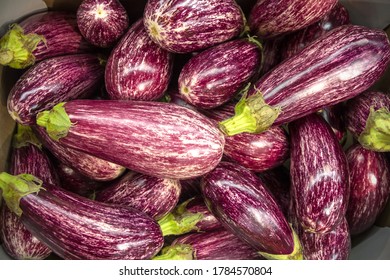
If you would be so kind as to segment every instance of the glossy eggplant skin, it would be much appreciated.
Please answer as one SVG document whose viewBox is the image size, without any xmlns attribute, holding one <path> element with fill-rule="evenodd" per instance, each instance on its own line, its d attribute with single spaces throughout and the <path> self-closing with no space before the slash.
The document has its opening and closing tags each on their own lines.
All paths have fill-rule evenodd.
<svg viewBox="0 0 390 280">
<path fill-rule="evenodd" d="M 366 231 L 373 225 L 376 219 L 383 210 L 390 196 L 390 171 L 389 164 L 384 153 L 376 152 L 363 148 L 360 144 L 356 143 L 346 151 L 350 172 L 350 178 L 351 190 L 348 207 L 346 215 L 352 236 Z"/>
<path fill-rule="evenodd" d="M 349 183 L 349 177 L 347 160 L 344 152 L 338 140 L 334 134 L 331 128 L 322 117 L 316 114 L 313 114 L 302 118 L 289 124 L 289 128 L 291 140 L 291 162 L 290 166 L 291 182 L 291 195 L 295 205 L 295 214 L 300 224 L 305 231 L 316 233 L 326 233 L 331 231 L 341 222 L 345 215 L 347 209 L 350 190 Z"/>
<path fill-rule="evenodd" d="M 167 89 L 172 72 L 173 60 L 173 55 L 167 51 L 161 48 L 150 39 L 144 28 L 142 20 L 139 20 L 133 24 L 112 51 L 108 60 L 105 72 L 105 85 L 110 99 L 129 100 L 156 100 L 162 96 Z"/>
</svg>

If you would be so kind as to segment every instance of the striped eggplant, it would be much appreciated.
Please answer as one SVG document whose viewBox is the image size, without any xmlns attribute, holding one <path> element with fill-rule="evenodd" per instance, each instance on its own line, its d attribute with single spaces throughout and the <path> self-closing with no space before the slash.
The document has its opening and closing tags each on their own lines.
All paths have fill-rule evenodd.
<svg viewBox="0 0 390 280">
<path fill-rule="evenodd" d="M 322 117 L 316 114 L 312 114 L 295 121 L 289 124 L 289 130 L 291 138 L 291 161 L 290 165 L 291 183 L 291 196 L 294 201 L 296 216 L 300 224 L 305 231 L 316 233 L 326 233 L 332 231 L 341 222 L 345 215 L 350 191 L 349 186 L 347 159 L 339 142 L 331 128 Z"/>
<path fill-rule="evenodd" d="M 129 19 L 126 10 L 118 0 L 83 0 L 77 10 L 77 24 L 80 32 L 87 41 L 96 46 L 106 48 L 115 44 L 126 31 L 129 25 Z"/>
<path fill-rule="evenodd" d="M 155 260 L 247 260 L 264 259 L 256 251 L 256 250 L 238 238 L 227 230 L 221 229 L 220 230 L 208 232 L 188 234 L 175 239 L 171 245 L 163 248 L 160 254 L 153 258 Z"/>
<path fill-rule="evenodd" d="M 390 96 L 386 93 L 375 91 L 367 91 L 348 101 L 345 107 L 345 119 L 346 127 L 359 142 L 363 146 L 368 149 L 380 152 L 386 152 L 390 151 L 390 133 L 389 124 Z"/>
<path fill-rule="evenodd" d="M 163 246 L 163 237 L 157 223 L 150 217 L 136 209 L 124 206 L 98 202 L 77 195 L 50 184 L 42 184 L 41 180 L 29 174 L 21 174 L 15 177 L 4 172 L 0 174 L 0 187 L 3 191 L 3 197 L 8 205 L 20 218 L 23 224 L 42 242 L 52 249 L 55 254 L 64 259 L 149 259 L 156 255 Z"/>
<path fill-rule="evenodd" d="M 390 168 L 385 153 L 380 153 L 366 149 L 357 143 L 348 149 L 346 153 L 350 171 L 350 181 L 351 191 L 346 215 L 352 236 L 366 231 L 373 225 L 376 219 L 385 207 L 390 195 Z"/>
<path fill-rule="evenodd" d="M 263 46 L 262 63 L 259 75 L 254 77 L 257 81 L 260 77 L 267 73 L 277 65 L 281 62 L 282 58 L 281 54 L 283 50 L 283 45 L 285 44 L 284 37 L 285 36 L 280 36 L 282 37 L 278 37 L 265 40 L 262 44 Z"/>
<path fill-rule="evenodd" d="M 149 216 L 157 220 L 169 213 L 176 205 L 179 199 L 181 188 L 179 180 L 159 178 L 143 174 L 134 174 L 131 171 L 99 192 L 96 193 L 95 200 L 103 202 L 129 206 L 137 209 L 145 213 Z"/>
<path fill-rule="evenodd" d="M 156 100 L 162 96 L 168 87 L 172 71 L 173 55 L 161 48 L 150 39 L 144 28 L 142 20 L 139 20 L 133 24 L 111 53 L 106 66 L 105 75 L 105 83 L 109 98 L 114 99 L 149 100 Z"/>
<path fill-rule="evenodd" d="M 299 0 L 258 0 L 250 12 L 249 23 L 250 28 L 253 34 L 263 38 L 268 38 L 277 36 L 283 34 L 301 29 L 308 26 L 324 17 L 337 3 L 337 0 L 307 0 L 303 1 Z"/>
<path fill-rule="evenodd" d="M 386 33 L 380 30 L 376 30 L 361 26 L 351 25 L 344 25 L 330 31 L 307 46 L 299 53 L 281 63 L 267 74 L 259 79 L 249 91 L 247 96 L 241 99 L 236 106 L 236 115 L 232 118 L 221 123 L 221 129 L 230 136 L 243 132 L 262 132 L 272 125 L 276 126 L 287 123 L 319 110 L 352 98 L 370 87 L 381 77 L 390 61 L 390 43 Z"/>
<path fill-rule="evenodd" d="M 73 100 L 68 102 L 56 105 L 52 110 L 40 113 L 37 119 L 37 124 L 46 128 L 48 135 L 61 144 L 65 146 L 83 151 L 103 159 L 122 165 L 133 171 L 156 177 L 176 179 L 187 179 L 200 176 L 212 170 L 221 160 L 225 141 L 221 132 L 204 116 L 189 109 L 170 103 L 147 101 L 90 100 Z M 62 124 L 58 126 L 53 125 L 57 114 L 61 115 Z"/>
<path fill-rule="evenodd" d="M 187 102 L 197 107 L 205 109 L 209 109 L 217 107 L 227 102 L 243 88 L 257 72 L 261 62 L 261 44 L 251 37 L 247 39 L 238 39 L 223 43 L 201 52 L 190 59 L 183 68 L 179 77 L 178 84 L 180 93 Z"/>
<path fill-rule="evenodd" d="M 345 114 L 345 110 L 346 110 L 344 102 L 342 102 L 335 105 L 329 107 L 323 108 L 323 109 L 319 111 L 319 113 L 331 127 L 334 133 L 341 144 L 342 144 L 343 146 L 347 139 L 347 129 L 346 127 L 344 118 Z"/>
<path fill-rule="evenodd" d="M 201 186 L 204 199 L 206 204 L 210 211 L 222 224 L 225 228 L 250 245 L 263 256 L 270 259 L 302 259 L 300 243 L 296 234 L 287 221 L 279 206 L 273 196 L 268 189 L 260 179 L 250 171 L 237 164 L 226 162 L 221 162 L 214 170 L 203 176 Z"/>
<path fill-rule="evenodd" d="M 23 74 L 12 89 L 8 97 L 7 105 L 8 111 L 12 118 L 19 123 L 25 125 L 30 125 L 35 124 L 35 115 L 41 111 L 49 109 L 57 103 L 77 98 L 88 96 L 98 89 L 100 81 L 103 77 L 104 69 L 100 64 L 99 60 L 95 55 L 87 54 L 77 54 L 75 55 L 69 55 L 47 59 L 36 64 Z"/>
<path fill-rule="evenodd" d="M 165 49 L 174 53 L 187 53 L 204 49 L 231 39 L 239 35 L 244 31 L 245 18 L 240 8 L 234 0 L 176 0 L 170 1 L 148 0 L 144 10 L 144 14 L 143 19 L 145 27 L 152 40 Z"/>
<path fill-rule="evenodd" d="M 80 33 L 78 29 L 75 15 L 71 13 L 55 11 L 47 11 L 35 14 L 28 17 L 19 24 L 13 24 L 8 32 L 0 40 L 0 64 L 9 66 L 18 69 L 25 68 L 37 62 L 51 57 L 89 52 L 93 49 L 86 41 Z"/>
<path fill-rule="evenodd" d="M 38 126 L 34 126 L 34 131 L 43 144 L 59 161 L 77 171 L 88 178 L 95 181 L 110 181 L 115 179 L 122 175 L 126 168 L 120 165 L 116 164 L 110 162 L 88 154 L 84 152 L 75 149 L 69 148 L 54 140 L 49 137 L 46 133 L 44 129 Z"/>
</svg>

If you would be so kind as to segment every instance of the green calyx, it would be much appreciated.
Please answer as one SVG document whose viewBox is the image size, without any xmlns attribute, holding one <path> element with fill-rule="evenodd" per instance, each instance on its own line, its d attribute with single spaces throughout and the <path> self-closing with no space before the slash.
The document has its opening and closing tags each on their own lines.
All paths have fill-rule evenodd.
<svg viewBox="0 0 390 280">
<path fill-rule="evenodd" d="M 34 64 L 35 62 L 35 57 L 32 53 L 37 47 L 40 42 L 44 42 L 46 45 L 46 41 L 44 37 L 40 35 L 32 33 L 28 34 L 24 34 L 23 28 L 17 24 L 12 24 L 9 30 L 0 40 L 0 64 L 2 65 L 11 67 L 17 69 L 22 69 Z"/>
<path fill-rule="evenodd" d="M 40 126 L 45 128 L 47 133 L 52 139 L 57 141 L 62 138 L 67 136 L 69 130 L 72 125 L 69 117 L 64 108 L 65 102 L 56 105 L 49 111 L 45 111 L 38 113 L 37 118 L 37 124 Z"/>
<path fill-rule="evenodd" d="M 3 171 L 0 175 L 0 188 L 2 191 L 2 196 L 10 210 L 20 217 L 22 215 L 22 211 L 19 205 L 21 198 L 28 195 L 32 193 L 38 193 L 42 186 L 42 181 L 34 176 L 29 174 L 20 174 L 15 176 L 9 174 Z"/>
<path fill-rule="evenodd" d="M 185 244 L 178 244 L 174 245 L 165 247 L 161 250 L 161 253 L 153 258 L 151 259 L 154 260 L 194 260 L 194 252 L 192 246 Z"/>
<path fill-rule="evenodd" d="M 379 152 L 390 152 L 390 111 L 386 108 L 380 108 L 379 110 L 375 110 L 371 107 L 369 116 L 367 120 L 365 129 L 358 138 L 360 144 L 367 149 Z"/>
<path fill-rule="evenodd" d="M 42 144 L 36 136 L 32 130 L 30 126 L 23 125 L 19 124 L 17 124 L 17 132 L 13 137 L 13 144 L 12 142 L 13 147 L 18 148 L 31 144 L 36 146 L 41 149 L 42 145 Z"/>
</svg>

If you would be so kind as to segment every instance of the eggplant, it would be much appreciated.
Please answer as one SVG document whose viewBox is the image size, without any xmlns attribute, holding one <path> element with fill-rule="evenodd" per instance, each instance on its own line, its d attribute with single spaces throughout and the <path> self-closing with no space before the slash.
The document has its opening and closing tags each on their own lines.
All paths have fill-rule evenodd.
<svg viewBox="0 0 390 280">
<path fill-rule="evenodd" d="M 38 62 L 48 58 L 72 54 L 86 53 L 92 51 L 92 47 L 83 37 L 80 33 L 77 26 L 76 16 L 72 13 L 55 11 L 47 11 L 35 14 L 28 17 L 19 24 L 12 24 L 9 31 L 0 40 L 0 64 L 9 66 L 18 69 L 26 68 Z"/>
<path fill-rule="evenodd" d="M 323 109 L 319 111 L 319 113 L 331 127 L 334 133 L 341 144 L 344 145 L 347 139 L 347 130 L 344 118 L 345 116 L 345 105 L 343 102 L 332 106 L 324 108 Z"/>
<path fill-rule="evenodd" d="M 129 206 L 137 209 L 147 214 L 151 217 L 157 220 L 169 213 L 176 205 L 179 199 L 181 188 L 179 180 L 159 178 L 142 174 L 134 174 L 130 172 L 123 176 L 117 181 L 111 184 L 102 190 L 96 193 L 95 200 L 103 202 Z"/>
<path fill-rule="evenodd" d="M 262 38 L 268 38 L 275 37 L 279 35 L 298 30 L 308 26 L 324 17 L 337 3 L 337 0 L 308 0 L 304 1 L 296 0 L 258 0 L 251 10 L 249 18 L 249 25 L 252 33 Z"/>
<path fill-rule="evenodd" d="M 179 202 L 183 202 L 195 196 L 201 195 L 200 184 L 200 178 L 198 177 L 196 178 L 189 179 L 185 180 L 180 180 L 181 188 L 181 194 L 179 200 Z"/>
<path fill-rule="evenodd" d="M 291 183 L 291 196 L 294 201 L 296 216 L 300 224 L 305 231 L 316 233 L 326 233 L 332 231 L 342 220 L 346 213 L 350 191 L 348 163 L 344 152 L 338 140 L 330 127 L 322 117 L 316 114 L 312 114 L 295 121 L 289 124 L 289 130 L 291 138 L 291 161 L 290 165 Z"/>
<path fill-rule="evenodd" d="M 37 119 L 37 124 L 46 128 L 48 135 L 66 147 L 77 149 L 128 168 L 133 171 L 156 177 L 176 179 L 187 179 L 200 176 L 212 170 L 221 160 L 225 141 L 221 132 L 205 117 L 189 109 L 170 103 L 147 101 L 90 100 L 74 100 L 58 104 L 50 111 L 46 111 L 40 114 Z M 56 114 L 61 114 L 63 122 L 59 127 L 52 124 Z M 60 126 L 67 127 L 64 131 Z"/>
<path fill-rule="evenodd" d="M 161 253 L 153 258 L 155 260 L 249 260 L 264 259 L 253 248 L 238 238 L 227 230 L 221 229 L 220 230 L 208 232 L 189 234 L 176 238 L 170 246 L 167 246 L 162 249 Z"/>
<path fill-rule="evenodd" d="M 237 37 L 240 33 L 244 31 L 245 19 L 240 6 L 233 0 L 203 0 L 205 1 L 189 0 L 163 1 L 156 0 L 148 0 L 144 10 L 144 14 L 143 19 L 145 27 L 152 40 L 163 48 L 174 53 L 187 53 L 202 50 Z"/>
<path fill-rule="evenodd" d="M 156 100 L 162 97 L 168 86 L 172 72 L 173 58 L 172 54 L 161 48 L 150 39 L 144 28 L 142 20 L 135 22 L 112 51 L 108 60 L 105 72 L 105 85 L 110 99 L 151 100 Z"/>
<path fill-rule="evenodd" d="M 387 35 L 382 31 L 354 25 L 344 25 L 334 29 L 305 47 L 301 52 L 284 61 L 257 81 L 237 104 L 235 110 L 236 116 L 220 123 L 221 128 L 228 136 L 244 132 L 258 133 L 265 130 L 271 126 L 279 126 L 315 112 L 321 109 L 341 102 L 354 97 L 370 87 L 381 77 L 390 61 L 390 44 Z"/>
<path fill-rule="evenodd" d="M 226 162 L 221 162 L 214 170 L 203 176 L 201 186 L 203 196 L 206 204 L 210 211 L 221 223 L 225 228 L 258 251 L 264 257 L 270 259 L 302 259 L 302 254 L 299 239 L 287 221 L 277 202 L 262 181 L 252 172 L 237 164 Z"/>
<path fill-rule="evenodd" d="M 19 216 L 23 224 L 42 242 L 52 249 L 55 254 L 64 259 L 149 259 L 156 255 L 163 246 L 163 237 L 157 223 L 150 217 L 136 209 L 120 205 L 107 204 L 91 200 L 77 195 L 50 184 L 42 184 L 42 181 L 30 174 L 21 174 L 16 177 L 4 172 L 0 176 L 0 187 L 3 191 L 3 196 L 9 208 Z"/>
<path fill-rule="evenodd" d="M 129 19 L 126 10 L 118 0 L 83 0 L 77 10 L 77 24 L 80 32 L 87 41 L 96 46 L 103 48 L 109 47 L 115 44 L 125 32 L 129 25 Z"/>
<path fill-rule="evenodd" d="M 238 39 L 223 43 L 201 52 L 190 59 L 184 66 L 180 74 L 178 82 L 180 93 L 187 102 L 197 107 L 205 109 L 209 109 L 217 107 L 227 102 L 243 88 L 257 72 L 261 62 L 261 44 L 251 37 L 247 39 Z"/>
<path fill-rule="evenodd" d="M 386 93 L 375 91 L 367 91 L 346 102 L 345 117 L 345 122 L 347 128 L 358 142 L 367 149 L 379 152 L 386 152 L 390 151 L 390 131 L 388 123 L 390 104 L 390 96 Z"/>
<path fill-rule="evenodd" d="M 23 74 L 12 89 L 8 97 L 7 105 L 8 111 L 12 118 L 17 122 L 24 125 L 31 125 L 35 124 L 35 118 L 37 113 L 49 109 L 57 103 L 88 96 L 98 89 L 100 81 L 103 77 L 104 70 L 96 56 L 89 54 L 77 54 L 75 55 L 69 55 L 47 59 L 36 64 Z"/>
<path fill-rule="evenodd" d="M 257 80 L 256 81 L 262 76 L 267 73 L 276 66 L 282 61 L 282 57 L 281 54 L 283 50 L 283 46 L 285 43 L 284 36 L 273 38 L 265 40 L 264 39 L 263 46 L 262 63 L 259 75 L 253 79 Z"/>
<path fill-rule="evenodd" d="M 385 154 L 365 149 L 360 144 L 356 143 L 346 151 L 350 172 L 350 181 L 351 189 L 346 216 L 349 226 L 351 234 L 356 235 L 368 230 L 374 223 L 376 219 L 385 207 L 390 195 L 390 168 Z"/>
</svg>

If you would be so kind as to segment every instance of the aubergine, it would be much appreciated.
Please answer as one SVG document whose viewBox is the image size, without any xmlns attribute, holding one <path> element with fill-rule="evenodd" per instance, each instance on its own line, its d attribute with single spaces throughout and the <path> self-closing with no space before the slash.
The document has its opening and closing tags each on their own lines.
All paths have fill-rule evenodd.
<svg viewBox="0 0 390 280">
<path fill-rule="evenodd" d="M 115 46 L 108 59 L 105 71 L 105 85 L 110 99 L 131 100 L 156 100 L 160 98 L 167 89 L 172 72 L 173 58 L 172 54 L 161 48 L 150 39 L 144 28 L 142 20 L 139 20 L 133 24 L 117 45 Z"/>
<path fill-rule="evenodd" d="M 290 172 L 291 176 L 291 196 L 294 201 L 295 209 L 295 214 L 300 224 L 305 231 L 316 233 L 328 233 L 338 226 L 344 217 L 346 213 L 350 191 L 348 163 L 343 149 L 328 123 L 320 116 L 316 114 L 312 114 L 295 121 L 289 124 L 289 129 L 291 140 Z"/>
<path fill-rule="evenodd" d="M 338 0 L 308 0 L 304 1 L 296 0 L 283 0 L 279 1 L 271 0 L 258 0 L 250 12 L 249 21 L 249 25 L 252 33 L 262 38 L 266 38 L 275 37 L 279 35 L 298 30 L 308 26 L 324 17 L 336 4 Z"/>
<path fill-rule="evenodd" d="M 138 210 L 126 206 L 103 203 L 88 199 L 62 189 L 56 185 L 44 184 L 36 177 L 29 174 L 21 174 L 16 177 L 4 172 L 0 176 L 0 187 L 3 191 L 3 196 L 8 206 L 20 219 L 27 229 L 52 250 L 55 254 L 64 259 L 150 259 L 158 253 L 163 245 L 163 237 L 157 223 L 150 217 Z"/>
<path fill-rule="evenodd" d="M 235 116 L 220 123 L 221 128 L 228 136 L 244 132 L 260 133 L 272 125 L 277 126 L 290 122 L 319 110 L 352 98 L 369 88 L 381 77 L 390 61 L 390 42 L 385 32 L 381 30 L 370 29 L 366 27 L 353 25 L 344 25 L 330 31 L 307 46 L 297 54 L 279 64 L 255 83 L 237 104 L 235 108 Z"/>
<path fill-rule="evenodd" d="M 390 196 L 390 168 L 385 153 L 380 153 L 366 149 L 357 143 L 346 151 L 350 172 L 350 181 L 351 191 L 346 216 L 349 226 L 351 234 L 356 235 L 365 231 L 372 227 L 380 213 L 382 212 Z"/>
<path fill-rule="evenodd" d="M 135 172 L 157 177 L 176 179 L 187 179 L 200 176 L 212 170 L 221 160 L 225 141 L 221 132 L 206 117 L 189 109 L 170 103 L 147 101 L 94 100 L 73 100 L 68 102 L 56 105 L 52 110 L 40 113 L 37 119 L 38 125 L 45 127 L 49 136 L 62 145 L 79 150 L 123 166 Z M 56 126 L 53 122 L 59 113 L 62 117 L 62 125 Z"/>
<path fill-rule="evenodd" d="M 245 18 L 239 5 L 233 0 L 205 0 L 201 1 L 193 0 L 162 1 L 158 0 L 148 0 L 144 10 L 144 14 L 143 19 L 145 27 L 151 39 L 163 48 L 174 53 L 187 53 L 202 50 L 237 37 L 240 33 L 244 31 L 245 22 Z"/>
<path fill-rule="evenodd" d="M 258 251 L 263 256 L 268 259 L 302 259 L 302 255 L 300 243 L 296 234 L 287 221 L 280 207 L 266 186 L 255 174 L 243 167 L 237 164 L 226 162 L 221 162 L 214 170 L 203 176 L 201 186 L 204 199 L 206 204 L 210 211 L 221 223 L 225 228 Z"/>
<path fill-rule="evenodd" d="M 77 10 L 77 24 L 80 31 L 84 38 L 93 45 L 103 48 L 109 47 L 115 44 L 125 32 L 129 25 L 129 19 L 126 11 L 122 4 L 117 0 L 83 0 Z"/>
<path fill-rule="evenodd" d="M 181 188 L 181 194 L 179 200 L 179 202 L 183 202 L 195 196 L 201 195 L 200 184 L 200 177 L 196 177 L 198 178 L 194 178 L 185 180 L 180 180 Z"/>
<path fill-rule="evenodd" d="M 90 52 L 92 51 L 92 47 L 83 37 L 80 33 L 77 26 L 76 16 L 72 13 L 55 11 L 45 11 L 28 17 L 19 24 L 15 24 L 11 25 L 10 30 L 0 40 L 0 64 L 9 66 L 18 69 L 25 68 L 45 59 L 58 56 Z"/>
<path fill-rule="evenodd" d="M 344 145 L 347 139 L 347 130 L 345 122 L 345 110 L 346 110 L 344 102 L 343 102 L 332 106 L 324 108 L 323 109 L 319 111 L 319 113 L 331 127 L 334 133 L 341 144 Z"/>
<path fill-rule="evenodd" d="M 118 181 L 114 182 L 102 190 L 96 193 L 95 200 L 103 202 L 124 205 L 135 208 L 147 214 L 151 217 L 157 220 L 169 213 L 177 204 L 181 190 L 180 182 L 178 180 L 163 178 L 159 178 L 142 174 L 134 174 L 130 172 L 120 178 Z"/>
<path fill-rule="evenodd" d="M 262 63 L 259 75 L 254 77 L 255 80 L 257 80 L 262 76 L 267 73 L 282 61 L 282 56 L 281 54 L 283 50 L 283 47 L 285 43 L 284 36 L 273 38 L 265 40 L 264 39 L 263 46 Z"/>
<path fill-rule="evenodd" d="M 31 125 L 35 124 L 35 118 L 37 113 L 49 109 L 57 103 L 62 102 L 81 97 L 86 97 L 97 90 L 104 73 L 104 69 L 101 65 L 97 56 L 89 54 L 76 54 L 50 58 L 36 64 L 23 74 L 12 89 L 8 97 L 7 105 L 8 111 L 12 118 L 17 122 L 24 125 Z"/>
</svg>

